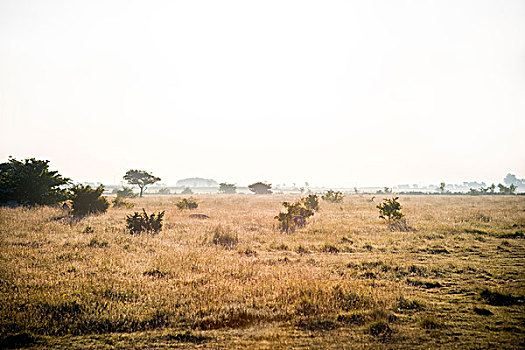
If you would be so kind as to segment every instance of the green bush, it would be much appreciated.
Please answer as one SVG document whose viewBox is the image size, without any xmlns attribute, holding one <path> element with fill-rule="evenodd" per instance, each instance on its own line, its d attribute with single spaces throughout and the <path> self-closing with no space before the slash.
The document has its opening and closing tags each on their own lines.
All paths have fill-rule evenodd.
<svg viewBox="0 0 525 350">
<path fill-rule="evenodd" d="M 399 197 L 395 197 L 391 199 L 384 199 L 382 203 L 378 204 L 377 207 L 379 210 L 379 218 L 386 220 L 391 224 L 396 221 L 398 221 L 404 216 L 401 211 L 401 205 L 398 201 Z"/>
<path fill-rule="evenodd" d="M 301 227 L 306 225 L 306 219 L 314 215 L 314 209 L 307 207 L 309 202 L 307 198 L 311 197 L 309 196 L 294 203 L 284 202 L 282 204 L 286 210 L 286 212 L 281 212 L 276 216 L 274 218 L 279 221 L 279 228 L 281 232 L 292 233 L 295 231 L 296 227 Z"/>
<path fill-rule="evenodd" d="M 86 216 L 84 215 L 103 213 L 107 211 L 109 204 L 105 197 L 101 197 L 104 190 L 104 186 L 102 185 L 94 189 L 89 185 L 85 186 L 79 184 L 75 186 L 71 189 L 72 213 L 75 216 Z"/>
<path fill-rule="evenodd" d="M 10 157 L 8 161 L 0 164 L 0 203 L 7 203 L 11 202 L 23 205 L 53 205 L 58 203 L 67 199 L 67 191 L 65 187 L 70 184 L 70 180 L 61 176 L 57 171 L 49 171 L 49 161 L 36 160 L 32 158 L 20 161 Z"/>
<path fill-rule="evenodd" d="M 133 198 L 137 197 L 137 194 L 134 193 L 132 188 L 124 186 L 123 185 L 122 189 L 115 189 L 113 192 L 113 193 L 122 198 Z"/>
<path fill-rule="evenodd" d="M 177 203 L 176 204 L 177 208 L 181 210 L 185 209 L 189 209 L 192 210 L 197 208 L 198 206 L 198 204 L 196 200 L 192 198 L 183 198 L 182 200 Z"/>
<path fill-rule="evenodd" d="M 131 234 L 138 234 L 143 232 L 156 234 L 161 231 L 162 227 L 162 223 L 165 212 L 163 211 L 156 214 L 148 215 L 143 208 L 143 213 L 135 212 L 134 214 L 126 216 L 126 227 Z"/>
<path fill-rule="evenodd" d="M 112 203 L 113 203 L 113 207 L 117 207 L 132 208 L 134 207 L 134 204 L 126 201 L 118 194 L 117 195 L 113 200 Z"/>
<path fill-rule="evenodd" d="M 320 209 L 319 204 L 319 200 L 318 195 L 313 194 L 309 194 L 308 196 L 301 199 L 301 201 L 305 207 L 306 208 L 312 210 L 317 211 Z"/>
<path fill-rule="evenodd" d="M 334 191 L 331 189 L 330 188 L 321 198 L 324 200 L 333 203 L 342 203 L 344 198 L 344 195 L 339 191 Z"/>
</svg>

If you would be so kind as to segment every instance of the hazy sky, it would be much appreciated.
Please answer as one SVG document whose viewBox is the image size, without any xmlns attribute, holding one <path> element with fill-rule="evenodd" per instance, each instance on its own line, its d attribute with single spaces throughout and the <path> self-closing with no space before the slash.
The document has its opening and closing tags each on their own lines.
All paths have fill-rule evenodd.
<svg viewBox="0 0 525 350">
<path fill-rule="evenodd" d="M 48 1 L 0 0 L 0 162 L 8 157 L 50 159 L 52 167 L 74 180 L 117 183 L 129 168 L 146 169 L 172 185 L 178 179 L 195 176 L 242 184 L 263 180 L 275 183 L 309 182 L 313 185 L 342 186 L 448 183 L 476 180 L 500 182 L 508 171 L 525 178 L 525 0 L 380 1 L 128 1 Z"/>
</svg>

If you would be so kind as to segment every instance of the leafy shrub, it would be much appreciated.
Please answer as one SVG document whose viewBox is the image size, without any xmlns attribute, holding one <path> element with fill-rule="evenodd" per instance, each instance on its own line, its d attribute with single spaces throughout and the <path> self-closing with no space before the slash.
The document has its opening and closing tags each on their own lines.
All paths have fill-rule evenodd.
<svg viewBox="0 0 525 350">
<path fill-rule="evenodd" d="M 176 204 L 177 208 L 181 210 L 185 209 L 189 209 L 192 210 L 197 208 L 198 206 L 198 204 L 196 200 L 192 198 L 183 198 L 182 200 L 177 203 Z"/>
<path fill-rule="evenodd" d="M 192 188 L 186 187 L 185 187 L 183 191 L 180 193 L 184 195 L 190 194 L 193 194 L 194 192 L 190 189 Z"/>
<path fill-rule="evenodd" d="M 318 195 L 312 194 L 310 194 L 306 197 L 302 198 L 301 202 L 302 202 L 305 207 L 306 208 L 312 210 L 317 211 L 320 209 L 319 204 L 319 200 Z"/>
<path fill-rule="evenodd" d="M 288 202 L 284 202 L 281 204 L 285 207 L 286 211 L 285 213 L 281 212 L 276 216 L 274 218 L 279 221 L 279 227 L 282 232 L 290 233 L 295 231 L 296 227 L 301 227 L 306 225 L 306 219 L 314 214 L 314 210 L 309 208 L 305 207 L 305 203 L 304 199 L 302 199 L 292 204 Z"/>
<path fill-rule="evenodd" d="M 72 193 L 71 199 L 72 201 L 72 212 L 74 216 L 82 216 L 106 212 L 109 206 L 109 204 L 105 197 L 101 197 L 104 190 L 104 186 L 102 185 L 94 189 L 89 185 L 85 186 L 79 184 L 71 189 Z"/>
<path fill-rule="evenodd" d="M 0 203 L 9 203 L 9 202 L 32 206 L 35 205 L 53 205 L 58 203 L 67 199 L 67 192 L 65 186 L 70 185 L 70 180 L 61 176 L 57 171 L 49 171 L 49 161 L 36 160 L 32 158 L 20 161 L 10 157 L 8 161 L 0 164 Z"/>
<path fill-rule="evenodd" d="M 134 204 L 126 201 L 118 194 L 117 195 L 113 200 L 112 203 L 113 203 L 113 207 L 117 207 L 132 208 L 134 207 Z"/>
<path fill-rule="evenodd" d="M 165 212 L 163 211 L 156 214 L 148 215 L 143 208 L 143 213 L 136 212 L 132 215 L 128 215 L 126 218 L 126 226 L 131 234 L 138 234 L 143 232 L 152 233 L 156 234 L 161 231 L 162 227 L 162 222 Z"/>
<path fill-rule="evenodd" d="M 399 197 L 395 197 L 391 199 L 384 199 L 382 203 L 381 203 L 376 206 L 379 210 L 379 218 L 389 221 L 388 222 L 390 226 L 394 222 L 398 221 L 404 216 L 401 211 L 401 205 L 398 201 Z"/>
<path fill-rule="evenodd" d="M 334 191 L 331 189 L 330 188 L 321 198 L 324 200 L 333 203 L 339 203 L 343 202 L 344 196 L 341 191 Z"/>
<path fill-rule="evenodd" d="M 228 249 L 233 249 L 238 243 L 238 236 L 229 232 L 225 231 L 221 226 L 217 226 L 214 231 L 214 234 L 212 239 L 212 243 L 216 245 L 220 245 Z"/>
<path fill-rule="evenodd" d="M 122 189 L 115 189 L 113 192 L 113 193 L 122 198 L 133 198 L 137 197 L 137 194 L 134 193 L 132 188 L 130 187 L 123 186 Z"/>
<path fill-rule="evenodd" d="M 218 192 L 224 194 L 235 194 L 236 192 L 236 188 L 235 184 L 221 183 L 218 185 L 220 186 Z"/>
<path fill-rule="evenodd" d="M 261 182 L 257 182 L 257 183 L 250 184 L 248 187 L 250 191 L 254 192 L 256 194 L 270 194 L 272 193 L 271 189 L 272 185 Z"/>
</svg>

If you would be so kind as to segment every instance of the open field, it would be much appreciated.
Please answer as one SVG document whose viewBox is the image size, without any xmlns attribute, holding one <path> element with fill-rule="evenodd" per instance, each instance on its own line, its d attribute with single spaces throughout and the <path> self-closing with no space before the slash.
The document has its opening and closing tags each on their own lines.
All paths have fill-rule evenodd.
<svg viewBox="0 0 525 350">
<path fill-rule="evenodd" d="M 59 208 L 0 208 L 0 340 L 4 346 L 22 345 L 37 348 L 293 348 L 481 348 L 516 349 L 525 348 L 525 196 L 401 196 L 400 200 L 412 231 L 393 232 L 378 218 L 377 206 L 379 197 L 372 201 L 370 196 L 347 196 L 343 204 L 321 203 L 321 211 L 315 214 L 306 227 L 291 234 L 278 233 L 274 217 L 281 209 L 281 201 L 299 198 L 291 195 L 240 195 L 196 195 L 200 207 L 192 212 L 211 216 L 205 220 L 188 217 L 191 212 L 178 210 L 174 204 L 181 196 L 158 196 L 129 200 L 136 204 L 134 209 L 109 209 L 108 213 L 76 221 L 56 218 L 64 215 Z M 125 216 L 142 208 L 149 212 L 166 210 L 164 229 L 157 235 L 131 235 L 125 231 Z M 233 238 L 231 246 L 212 243 L 216 232 Z"/>
</svg>

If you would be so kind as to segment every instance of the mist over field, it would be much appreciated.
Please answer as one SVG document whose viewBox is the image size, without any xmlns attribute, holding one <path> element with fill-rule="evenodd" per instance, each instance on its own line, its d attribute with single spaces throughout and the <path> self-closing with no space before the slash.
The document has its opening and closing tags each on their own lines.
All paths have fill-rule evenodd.
<svg viewBox="0 0 525 350">
<path fill-rule="evenodd" d="M 201 1 L 195 2 L 173 1 L 7 1 L 0 2 L 0 157 L 47 159 L 66 176 L 82 181 L 116 184 L 127 169 L 148 169 L 172 186 L 177 180 L 196 176 L 245 185 L 261 180 L 276 183 L 308 182 L 313 186 L 333 187 L 419 185 L 472 181 L 499 182 L 508 173 L 525 177 L 524 101 L 525 7 L 522 1 L 284 1 Z"/>
<path fill-rule="evenodd" d="M 521 0 L 337 0 L 199 1 L 137 0 L 0 0 L 0 348 L 66 349 L 525 349 L 525 2 Z"/>
</svg>

